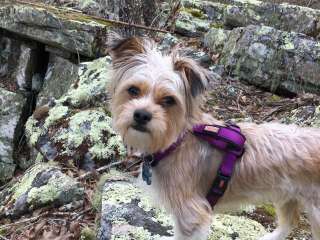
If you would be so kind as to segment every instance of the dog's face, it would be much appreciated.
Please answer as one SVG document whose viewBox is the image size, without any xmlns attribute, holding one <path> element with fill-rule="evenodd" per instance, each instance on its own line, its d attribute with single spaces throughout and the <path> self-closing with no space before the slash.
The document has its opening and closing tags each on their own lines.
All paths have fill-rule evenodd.
<svg viewBox="0 0 320 240">
<path fill-rule="evenodd" d="M 180 58 L 176 55 L 164 56 L 154 48 L 153 43 L 147 40 L 138 38 L 128 38 L 130 39 L 120 40 L 114 45 L 111 51 L 111 55 L 113 60 L 113 73 L 111 86 L 110 90 L 113 96 L 111 105 L 113 118 L 113 123 L 114 127 L 122 137 L 126 145 L 143 152 L 150 153 L 165 149 L 176 140 L 179 136 L 186 128 L 196 108 L 196 97 L 204 90 L 204 83 L 207 79 L 206 72 L 192 60 L 184 58 Z"/>
</svg>

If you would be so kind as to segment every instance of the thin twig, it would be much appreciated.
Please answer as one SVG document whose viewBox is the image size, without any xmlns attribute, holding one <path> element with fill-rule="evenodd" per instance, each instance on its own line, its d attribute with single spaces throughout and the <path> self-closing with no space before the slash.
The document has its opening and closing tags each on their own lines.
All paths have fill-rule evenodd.
<svg viewBox="0 0 320 240">
<path fill-rule="evenodd" d="M 162 29 L 155 28 L 146 26 L 144 25 L 131 23 L 115 20 L 107 19 L 90 15 L 78 12 L 70 9 L 67 10 L 63 8 L 59 7 L 52 7 L 52 9 L 67 12 L 73 12 L 80 16 L 92 18 L 90 19 L 94 20 L 98 20 L 99 22 L 103 22 L 107 24 L 123 25 L 125 26 L 142 29 L 150 31 L 153 31 L 165 33 L 170 33 L 169 31 Z M 41 4 L 35 3 L 26 2 L 21 0 L 14 0 L 13 2 L 34 6 L 38 7 L 47 8 L 48 8 L 48 5 Z"/>
<path fill-rule="evenodd" d="M 0 230 L 7 229 L 11 227 L 15 226 L 29 222 L 33 222 L 38 220 L 40 217 L 48 215 L 48 213 L 43 213 L 45 214 L 41 214 L 35 217 L 31 217 L 31 218 L 24 219 L 20 221 L 8 224 L 7 224 L 0 226 Z"/>
<path fill-rule="evenodd" d="M 115 162 L 105 166 L 99 168 L 94 171 L 91 171 L 84 174 L 74 179 L 79 180 L 81 180 L 86 179 L 94 175 L 96 172 L 101 173 L 105 172 L 105 171 L 110 169 L 111 168 L 115 166 L 117 166 L 123 163 L 123 161 L 119 161 Z"/>
</svg>

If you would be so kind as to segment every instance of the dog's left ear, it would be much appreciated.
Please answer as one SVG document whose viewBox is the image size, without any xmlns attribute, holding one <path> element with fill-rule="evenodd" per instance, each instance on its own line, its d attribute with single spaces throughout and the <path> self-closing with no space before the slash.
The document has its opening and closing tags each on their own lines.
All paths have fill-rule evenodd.
<svg viewBox="0 0 320 240">
<path fill-rule="evenodd" d="M 209 72 L 198 64 L 197 62 L 189 58 L 179 58 L 174 60 L 174 69 L 179 72 L 183 79 L 187 82 L 191 92 L 191 96 L 195 97 L 203 93 L 207 87 L 210 76 Z"/>
<path fill-rule="evenodd" d="M 151 40 L 149 40 L 143 37 L 138 37 L 134 36 L 126 38 L 124 38 L 119 35 L 115 33 L 110 33 L 108 37 L 108 52 L 110 55 L 112 59 L 114 67 L 117 67 L 119 63 L 124 64 L 128 63 L 133 56 L 140 54 L 145 54 L 148 50 L 152 48 L 152 44 Z"/>
</svg>

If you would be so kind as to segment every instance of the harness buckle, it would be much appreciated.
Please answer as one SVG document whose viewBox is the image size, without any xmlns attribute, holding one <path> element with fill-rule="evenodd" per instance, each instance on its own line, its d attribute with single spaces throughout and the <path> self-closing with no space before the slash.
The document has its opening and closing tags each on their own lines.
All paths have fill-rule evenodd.
<svg viewBox="0 0 320 240">
<path fill-rule="evenodd" d="M 219 170 L 215 179 L 214 180 L 212 187 L 208 195 L 212 195 L 210 194 L 216 195 L 220 197 L 223 196 L 223 195 L 227 188 L 228 184 L 228 183 L 230 180 L 231 176 L 227 176 L 222 174 L 220 170 Z"/>
</svg>

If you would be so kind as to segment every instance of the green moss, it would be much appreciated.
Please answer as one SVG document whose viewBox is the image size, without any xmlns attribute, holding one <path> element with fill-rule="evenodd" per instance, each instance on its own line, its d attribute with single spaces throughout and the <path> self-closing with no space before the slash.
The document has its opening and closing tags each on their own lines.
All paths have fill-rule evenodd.
<svg viewBox="0 0 320 240">
<path fill-rule="evenodd" d="M 276 211 L 273 205 L 271 204 L 263 204 L 265 205 L 261 206 L 264 211 L 269 215 L 273 217 L 276 217 Z"/>
<path fill-rule="evenodd" d="M 92 206 L 95 211 L 100 212 L 101 210 L 102 198 L 102 194 L 103 188 L 105 184 L 105 182 L 109 179 L 110 175 L 108 174 L 103 174 L 100 178 L 97 184 L 96 189 L 93 195 L 92 202 Z M 113 171 L 112 169 L 111 171 Z"/>
<path fill-rule="evenodd" d="M 180 11 L 184 11 L 191 14 L 194 17 L 202 19 L 206 19 L 206 17 L 203 12 L 199 9 L 193 8 L 184 8 Z"/>
<path fill-rule="evenodd" d="M 224 25 L 222 22 L 213 22 L 210 24 L 210 28 L 223 29 L 224 29 L 225 26 Z"/>
<path fill-rule="evenodd" d="M 88 227 L 86 227 L 82 229 L 81 232 L 80 240 L 96 240 L 96 235 L 95 230 L 92 229 Z"/>
</svg>

